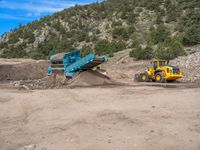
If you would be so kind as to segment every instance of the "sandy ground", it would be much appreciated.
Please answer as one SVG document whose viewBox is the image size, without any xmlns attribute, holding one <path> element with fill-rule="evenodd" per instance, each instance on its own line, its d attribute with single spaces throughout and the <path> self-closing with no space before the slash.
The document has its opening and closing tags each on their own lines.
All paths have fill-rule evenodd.
<svg viewBox="0 0 200 150">
<path fill-rule="evenodd" d="M 0 150 L 24 150 L 24 145 L 35 144 L 37 150 L 128 150 L 200 150 L 200 88 L 188 89 L 169 89 L 158 87 L 149 87 L 143 86 L 139 87 L 129 86 L 130 87 L 120 86 L 122 87 L 105 88 L 101 87 L 91 88 L 65 89 L 25 91 L 20 91 L 13 89 L 0 88 Z"/>
</svg>

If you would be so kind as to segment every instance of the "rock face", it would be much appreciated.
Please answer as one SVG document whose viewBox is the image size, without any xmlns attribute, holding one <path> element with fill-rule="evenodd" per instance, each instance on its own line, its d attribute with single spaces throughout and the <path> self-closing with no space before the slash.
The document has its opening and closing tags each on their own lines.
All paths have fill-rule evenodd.
<svg viewBox="0 0 200 150">
<path fill-rule="evenodd" d="M 196 53 L 186 56 L 182 57 L 180 57 L 172 61 L 171 62 L 172 65 L 175 65 L 180 67 L 180 68 L 184 73 L 184 78 L 182 79 L 181 80 L 185 82 L 195 82 L 200 81 L 200 52 L 196 52 Z"/>
</svg>

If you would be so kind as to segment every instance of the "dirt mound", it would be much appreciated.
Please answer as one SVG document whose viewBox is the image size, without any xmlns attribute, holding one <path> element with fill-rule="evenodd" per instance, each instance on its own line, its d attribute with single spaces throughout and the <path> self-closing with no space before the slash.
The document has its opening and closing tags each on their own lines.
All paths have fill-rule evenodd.
<svg viewBox="0 0 200 150">
<path fill-rule="evenodd" d="M 40 89 L 47 89 L 64 88 L 83 87 L 100 86 L 117 84 L 106 76 L 96 71 L 86 71 L 84 72 L 83 72 L 79 75 L 78 76 L 71 79 L 66 79 L 66 77 L 62 74 L 58 74 L 50 76 L 45 77 L 41 79 L 29 80 L 25 80 L 15 81 L 11 83 L 11 84 L 19 89 L 25 89 L 29 90 Z"/>
<path fill-rule="evenodd" d="M 47 72 L 48 61 L 42 61 L 44 60 L 38 61 L 32 61 L 34 60 L 27 62 L 8 63 L 10 62 L 0 63 L 0 81 L 4 81 L 13 80 L 13 81 L 20 80 L 28 80 L 39 79 L 45 77 Z"/>
<path fill-rule="evenodd" d="M 109 85 L 116 84 L 116 82 L 112 80 L 107 76 L 100 73 L 96 71 L 88 71 L 81 73 L 81 74 L 70 81 L 68 82 L 68 86 L 70 87 L 74 87 L 91 86 L 100 86 Z"/>
</svg>

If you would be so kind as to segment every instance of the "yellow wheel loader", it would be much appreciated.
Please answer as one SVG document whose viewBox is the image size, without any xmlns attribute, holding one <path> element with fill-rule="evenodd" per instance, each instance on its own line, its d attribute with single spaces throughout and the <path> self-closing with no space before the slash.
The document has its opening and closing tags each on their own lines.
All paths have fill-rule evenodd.
<svg viewBox="0 0 200 150">
<path fill-rule="evenodd" d="M 154 60 L 150 63 L 152 64 L 148 67 L 147 68 L 145 72 L 141 73 L 139 73 L 135 74 L 135 80 L 141 82 L 148 82 L 150 81 L 162 83 L 165 82 L 172 82 L 177 80 L 178 79 L 183 77 L 183 74 L 178 67 L 173 66 L 169 64 L 169 61 L 163 60 Z"/>
</svg>

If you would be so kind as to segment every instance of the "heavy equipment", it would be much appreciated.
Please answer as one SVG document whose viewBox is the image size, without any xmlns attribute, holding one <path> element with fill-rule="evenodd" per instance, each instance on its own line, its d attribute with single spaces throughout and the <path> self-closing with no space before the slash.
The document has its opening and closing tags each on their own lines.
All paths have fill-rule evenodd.
<svg viewBox="0 0 200 150">
<path fill-rule="evenodd" d="M 59 72 L 64 73 L 65 76 L 70 78 L 75 76 L 84 71 L 94 69 L 92 68 L 96 67 L 105 62 L 108 60 L 107 56 L 102 56 L 96 57 L 94 53 L 91 53 L 86 56 L 82 57 L 81 56 L 81 52 L 80 50 L 76 50 L 76 51 L 65 53 L 65 52 L 52 55 L 50 57 L 51 66 L 48 67 L 48 75 L 50 75 L 53 73 Z"/>
<path fill-rule="evenodd" d="M 170 61 L 162 60 L 154 60 L 150 63 L 152 64 L 146 68 L 145 72 L 135 74 L 135 80 L 141 82 L 148 82 L 150 81 L 163 83 L 164 82 L 172 82 L 177 80 L 178 79 L 183 77 L 183 74 L 178 67 L 170 65 L 169 62 Z"/>
</svg>

